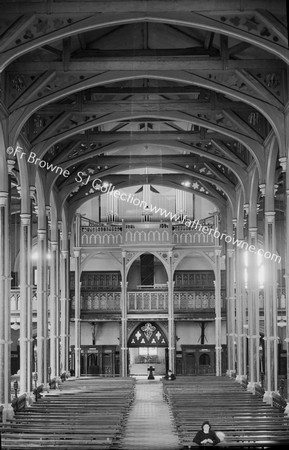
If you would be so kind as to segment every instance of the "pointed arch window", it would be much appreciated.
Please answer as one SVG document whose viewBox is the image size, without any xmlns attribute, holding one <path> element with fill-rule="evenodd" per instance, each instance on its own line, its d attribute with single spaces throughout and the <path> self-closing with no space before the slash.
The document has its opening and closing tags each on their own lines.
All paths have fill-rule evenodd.
<svg viewBox="0 0 289 450">
<path fill-rule="evenodd" d="M 134 331 L 131 335 L 128 341 L 128 346 L 131 347 L 158 347 L 156 346 L 167 347 L 168 345 L 167 338 L 163 331 L 156 323 L 152 322 L 142 322 Z"/>
</svg>

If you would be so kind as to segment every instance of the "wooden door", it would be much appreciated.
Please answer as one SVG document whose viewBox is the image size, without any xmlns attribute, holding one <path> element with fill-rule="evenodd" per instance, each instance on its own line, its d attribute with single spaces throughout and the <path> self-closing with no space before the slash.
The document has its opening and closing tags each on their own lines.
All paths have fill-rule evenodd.
<svg viewBox="0 0 289 450">
<path fill-rule="evenodd" d="M 107 376 L 111 376 L 113 372 L 112 361 L 112 351 L 110 350 L 105 350 L 103 354 L 103 374 Z"/>
<path fill-rule="evenodd" d="M 184 357 L 184 375 L 191 375 L 196 374 L 196 361 L 195 352 L 193 351 L 186 351 Z"/>
<path fill-rule="evenodd" d="M 87 373 L 90 375 L 99 375 L 98 354 L 95 352 L 92 353 L 88 353 L 87 356 Z"/>
<path fill-rule="evenodd" d="M 199 353 L 198 358 L 198 374 L 200 375 L 212 373 L 214 372 L 214 355 L 212 351 L 208 352 L 202 353 L 201 352 Z"/>
</svg>

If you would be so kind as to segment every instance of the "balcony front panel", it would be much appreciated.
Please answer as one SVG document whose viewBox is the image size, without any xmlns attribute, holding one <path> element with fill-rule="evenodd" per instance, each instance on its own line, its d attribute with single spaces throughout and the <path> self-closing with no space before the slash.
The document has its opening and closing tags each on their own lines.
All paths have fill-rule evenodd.
<svg viewBox="0 0 289 450">
<path fill-rule="evenodd" d="M 99 224 L 99 226 L 81 226 L 81 246 L 85 248 L 90 247 L 118 247 L 121 245 L 135 246 L 144 245 L 151 246 L 156 244 L 161 245 L 181 245 L 203 247 L 213 247 L 215 244 L 215 240 L 212 234 L 208 234 L 198 230 L 189 228 L 184 225 L 174 225 L 170 222 L 166 223 L 162 222 L 158 223 L 151 222 L 145 223 L 123 223 L 119 225 L 111 225 Z"/>
<path fill-rule="evenodd" d="M 178 291 L 174 292 L 174 309 L 176 312 L 189 311 L 191 312 L 209 310 L 215 310 L 215 291 L 209 291 L 211 290 L 203 291 Z M 224 309 L 225 307 L 225 292 L 223 289 L 221 292 L 221 308 Z"/>
<path fill-rule="evenodd" d="M 121 292 L 86 292 L 81 295 L 81 300 L 80 307 L 83 312 L 88 312 L 92 311 L 101 313 L 105 311 L 114 312 L 120 312 L 121 308 Z M 75 297 L 73 294 L 72 299 L 71 307 L 73 311 L 75 308 Z"/>
<path fill-rule="evenodd" d="M 105 247 L 110 246 L 118 246 L 122 244 L 122 227 L 118 226 L 109 226 L 93 226 L 81 227 L 81 247 L 97 247 L 101 246 Z"/>
<path fill-rule="evenodd" d="M 172 234 L 173 240 L 173 244 L 178 245 L 201 246 L 215 246 L 215 240 L 213 236 L 200 231 L 188 229 L 187 227 L 183 226 L 174 226 Z"/>
<path fill-rule="evenodd" d="M 168 292 L 163 292 L 155 291 L 153 292 L 149 291 L 141 292 L 138 291 L 134 292 L 128 292 L 128 312 L 133 313 L 138 312 L 155 312 L 168 313 Z"/>
<path fill-rule="evenodd" d="M 128 226 L 127 225 L 125 229 L 124 242 L 127 245 L 152 245 L 156 244 L 156 243 L 160 245 L 169 244 L 172 242 L 171 229 L 168 224 L 156 223 L 151 223 L 145 224 L 141 223 Z"/>
</svg>

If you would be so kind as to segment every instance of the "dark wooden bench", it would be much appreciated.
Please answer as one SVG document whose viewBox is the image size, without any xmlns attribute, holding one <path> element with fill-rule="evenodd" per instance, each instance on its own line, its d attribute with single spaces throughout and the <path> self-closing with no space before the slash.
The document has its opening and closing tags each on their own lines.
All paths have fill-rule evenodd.
<svg viewBox="0 0 289 450">
<path fill-rule="evenodd" d="M 131 379 L 123 379 L 115 381 L 94 380 L 72 380 L 60 385 L 60 388 L 56 395 L 48 393 L 28 408 L 16 413 L 14 419 L 1 426 L 2 440 L 2 448 L 12 450 L 25 448 L 52 449 L 103 449 L 115 447 L 120 441 L 129 409 L 134 397 L 133 393 L 135 381 Z"/>
<path fill-rule="evenodd" d="M 263 402 L 261 398 L 244 389 L 240 384 L 223 377 L 191 377 L 191 380 L 177 379 L 173 384 L 163 381 L 163 394 L 171 409 L 182 445 L 189 448 L 197 445 L 193 443 L 193 439 L 200 427 L 203 420 L 210 420 L 215 431 L 221 431 L 225 433 L 225 441 L 217 445 L 227 448 L 232 447 L 261 447 L 273 447 L 277 442 L 281 445 L 289 442 L 289 418 L 284 415 L 280 407 L 275 408 Z"/>
</svg>

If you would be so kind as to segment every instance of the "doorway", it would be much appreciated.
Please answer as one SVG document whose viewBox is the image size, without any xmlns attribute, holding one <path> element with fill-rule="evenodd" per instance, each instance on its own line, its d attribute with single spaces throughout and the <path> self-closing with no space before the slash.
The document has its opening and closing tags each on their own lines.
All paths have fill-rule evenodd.
<svg viewBox="0 0 289 450">
<path fill-rule="evenodd" d="M 215 346 L 205 346 L 195 345 L 197 346 L 189 345 L 182 345 L 183 367 L 183 375 L 204 375 L 211 374 L 215 373 Z"/>
<path fill-rule="evenodd" d="M 216 374 L 215 345 L 182 345 L 182 375 L 205 375 Z M 224 373 L 226 369 L 227 351 L 226 345 L 222 345 L 222 354 L 221 359 L 222 369 L 222 373 Z"/>
<path fill-rule="evenodd" d="M 152 365 L 155 368 L 154 375 L 165 375 L 166 371 L 167 363 L 166 358 L 167 352 L 165 347 L 134 347 L 129 349 L 129 374 L 133 376 L 134 375 L 148 376 L 148 367 Z"/>
<path fill-rule="evenodd" d="M 141 322 L 133 330 L 128 339 L 128 348 L 129 352 L 128 359 L 129 363 L 128 372 L 131 375 L 147 375 L 147 369 L 151 364 L 155 368 L 154 375 L 165 375 L 168 368 L 168 350 L 167 352 L 168 344 L 167 337 L 162 327 L 155 322 Z"/>
</svg>

